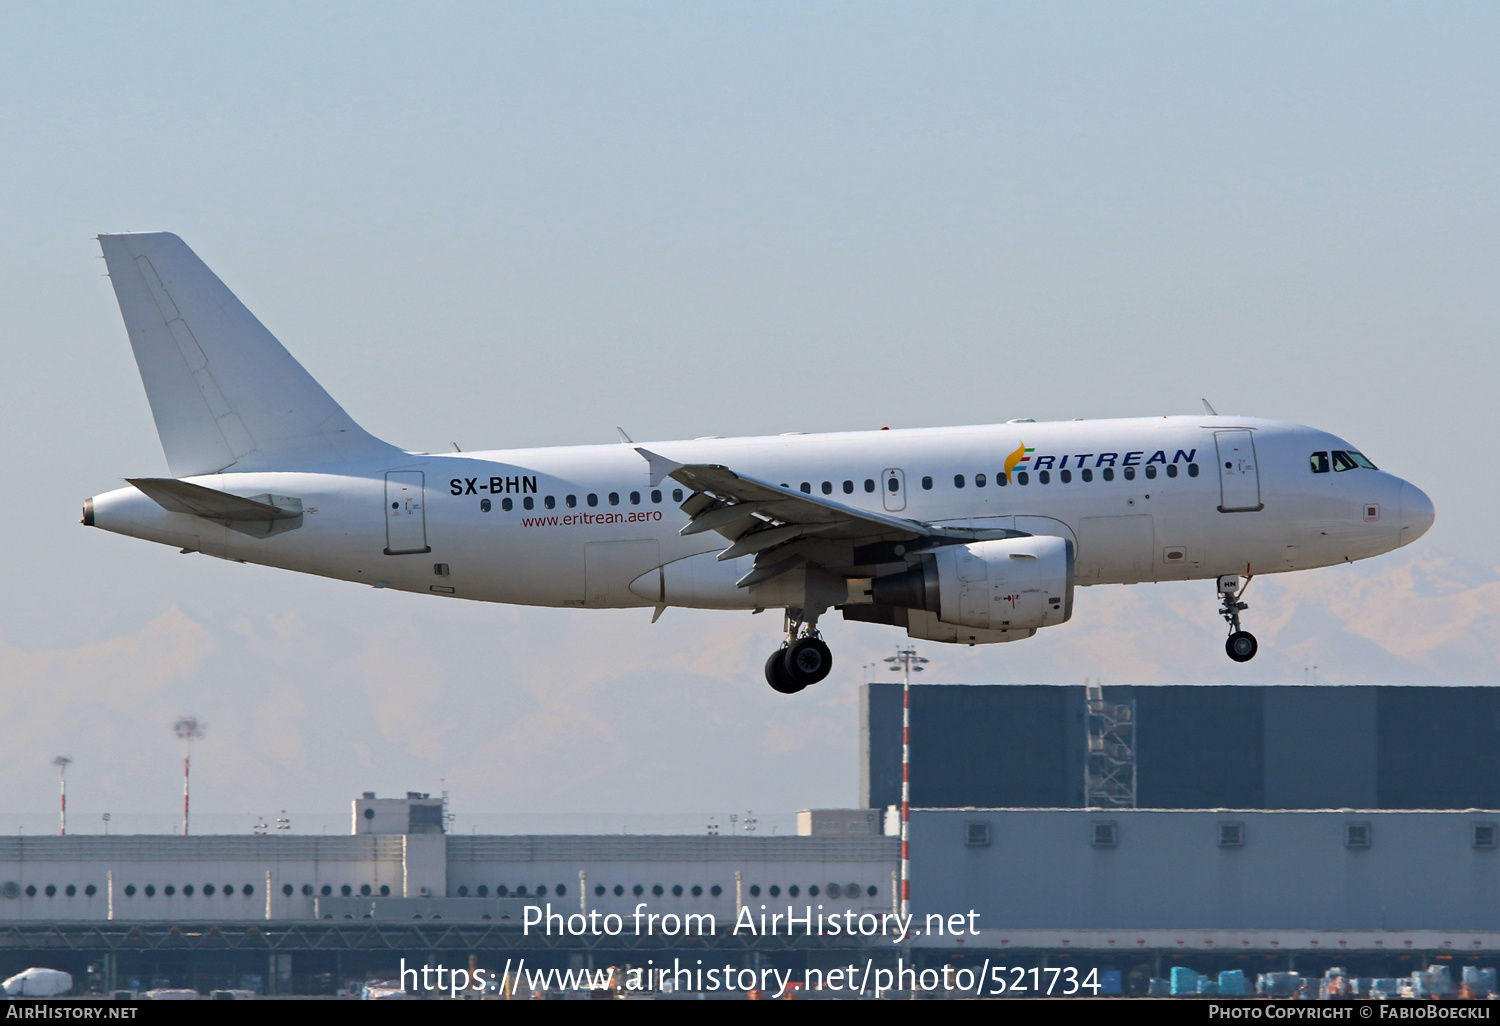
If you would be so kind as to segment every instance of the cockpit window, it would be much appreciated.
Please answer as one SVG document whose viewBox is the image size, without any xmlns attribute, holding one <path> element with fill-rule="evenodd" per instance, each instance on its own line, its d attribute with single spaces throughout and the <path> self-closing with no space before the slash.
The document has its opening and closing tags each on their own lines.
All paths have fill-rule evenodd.
<svg viewBox="0 0 1500 1026">
<path fill-rule="evenodd" d="M 1335 450 L 1331 454 L 1334 471 L 1341 472 L 1360 468 L 1371 469 L 1377 469 L 1374 464 L 1358 452 Z"/>
<path fill-rule="evenodd" d="M 1310 460 L 1312 473 L 1317 474 L 1327 473 L 1330 471 L 1329 454 L 1325 451 L 1311 453 Z"/>
</svg>

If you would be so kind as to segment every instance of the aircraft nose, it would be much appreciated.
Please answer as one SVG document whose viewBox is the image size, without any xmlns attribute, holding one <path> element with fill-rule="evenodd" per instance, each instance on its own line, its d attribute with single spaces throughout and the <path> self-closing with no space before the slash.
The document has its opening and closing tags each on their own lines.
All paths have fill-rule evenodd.
<svg viewBox="0 0 1500 1026">
<path fill-rule="evenodd" d="M 1421 490 L 1412 484 L 1403 482 L 1399 501 L 1401 517 L 1401 545 L 1408 544 L 1425 534 L 1435 520 L 1435 510 L 1430 498 Z"/>
</svg>

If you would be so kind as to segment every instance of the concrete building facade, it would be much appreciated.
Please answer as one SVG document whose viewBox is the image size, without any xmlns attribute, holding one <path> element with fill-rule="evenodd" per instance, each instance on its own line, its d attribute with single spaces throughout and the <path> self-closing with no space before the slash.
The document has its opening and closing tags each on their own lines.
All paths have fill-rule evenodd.
<svg viewBox="0 0 1500 1026">
<path fill-rule="evenodd" d="M 658 912 L 707 913 L 731 922 L 740 905 L 794 901 L 860 911 L 891 909 L 898 841 L 882 836 L 786 837 L 722 836 L 476 836 L 425 834 L 334 836 L 91 836 L 0 838 L 0 923 L 48 921 L 303 921 L 327 918 L 434 918 L 475 921 L 513 917 L 524 904 L 550 905 L 565 913 L 591 909 L 628 915 L 642 901 Z"/>
<path fill-rule="evenodd" d="M 1269 811 L 1229 810 L 921 809 L 912 814 L 913 908 L 923 913 L 978 911 L 985 931 L 1232 931 L 1341 934 L 1416 931 L 1485 935 L 1484 946 L 1492 947 L 1500 932 L 1500 813 L 1493 811 L 1396 812 L 1384 810 Z"/>
<path fill-rule="evenodd" d="M 1323 809 L 1328 808 L 1417 809 L 1500 808 L 1500 688 L 1376 686 L 1173 686 L 1104 686 L 1103 697 L 1111 704 L 1130 708 L 1137 808 Z M 911 690 L 912 803 L 929 807 L 1085 808 L 1088 704 L 1085 687 L 1049 685 L 921 685 Z M 861 689 L 861 804 L 877 809 L 900 801 L 901 685 L 875 682 Z"/>
</svg>

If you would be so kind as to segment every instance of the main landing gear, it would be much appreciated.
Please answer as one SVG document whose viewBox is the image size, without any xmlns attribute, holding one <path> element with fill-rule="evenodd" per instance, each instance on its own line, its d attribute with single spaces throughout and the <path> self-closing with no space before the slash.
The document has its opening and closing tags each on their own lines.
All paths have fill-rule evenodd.
<svg viewBox="0 0 1500 1026">
<path fill-rule="evenodd" d="M 765 668 L 766 679 L 773 689 L 782 694 L 794 694 L 826 678 L 833 667 L 831 651 L 816 628 L 816 615 L 804 620 L 802 610 L 787 610 L 786 625 L 788 641 L 768 658 Z"/>
<path fill-rule="evenodd" d="M 1226 575 L 1218 578 L 1217 585 L 1222 604 L 1219 612 L 1229 625 L 1231 632 L 1226 642 L 1226 652 L 1232 660 L 1243 663 L 1252 659 L 1258 651 L 1258 643 L 1254 635 L 1241 629 L 1240 613 L 1249 606 L 1240 599 L 1252 577 L 1246 577 L 1242 587 L 1239 575 Z"/>
</svg>

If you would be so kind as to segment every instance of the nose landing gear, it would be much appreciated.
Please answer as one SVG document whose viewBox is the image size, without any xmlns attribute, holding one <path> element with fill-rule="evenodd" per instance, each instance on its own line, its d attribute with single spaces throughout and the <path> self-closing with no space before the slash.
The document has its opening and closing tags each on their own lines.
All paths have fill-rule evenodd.
<svg viewBox="0 0 1500 1026">
<path fill-rule="evenodd" d="M 1258 652 L 1258 643 L 1254 635 L 1241 629 L 1240 613 L 1249 606 L 1240 599 L 1253 577 L 1246 577 L 1242 587 L 1238 574 L 1218 577 L 1217 585 L 1221 601 L 1220 614 L 1229 625 L 1231 631 L 1225 646 L 1229 658 L 1237 662 L 1249 662 Z"/>
<path fill-rule="evenodd" d="M 816 628 L 816 614 L 804 620 L 802 610 L 788 610 L 786 620 L 788 642 L 769 656 L 765 668 L 766 679 L 772 688 L 781 694 L 794 694 L 826 678 L 833 667 L 831 651 Z"/>
</svg>

